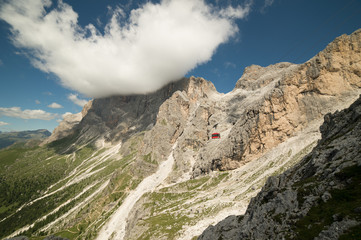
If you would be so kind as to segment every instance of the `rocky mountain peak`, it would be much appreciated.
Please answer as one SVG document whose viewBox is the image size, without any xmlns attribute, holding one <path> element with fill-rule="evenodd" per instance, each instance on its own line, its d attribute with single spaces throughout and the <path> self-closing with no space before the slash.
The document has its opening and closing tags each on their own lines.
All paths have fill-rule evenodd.
<svg viewBox="0 0 361 240">
<path fill-rule="evenodd" d="M 185 89 L 186 94 L 187 94 L 190 99 L 195 101 L 201 98 L 206 98 L 214 93 L 217 93 L 217 91 L 215 87 L 211 82 L 199 77 L 197 78 L 192 76 L 189 80 L 189 84 L 187 89 Z"/>
<path fill-rule="evenodd" d="M 337 38 L 332 42 L 322 51 L 303 65 L 306 70 L 306 74 L 309 78 L 308 88 L 304 91 L 316 91 L 324 95 L 337 95 L 344 91 L 350 90 L 354 88 L 360 88 L 361 84 L 359 80 L 361 76 L 360 68 L 361 66 L 361 31 L 359 29 L 350 35 L 343 35 Z"/>
<path fill-rule="evenodd" d="M 79 131 L 80 135 L 79 142 L 86 142 L 95 138 L 105 138 L 109 141 L 117 141 L 129 137 L 134 133 L 151 129 L 155 124 L 160 106 L 176 92 L 178 91 L 186 94 L 188 99 L 193 102 L 205 97 L 210 93 L 217 91 L 212 83 L 201 78 L 192 77 L 190 78 L 184 78 L 176 82 L 171 83 L 165 86 L 161 89 L 153 93 L 141 95 L 117 96 L 92 100 L 87 103 L 80 114 L 67 115 L 59 126 L 54 131 L 51 137 L 44 142 L 49 143 Z"/>
<path fill-rule="evenodd" d="M 89 100 L 87 104 L 85 104 L 81 112 L 82 118 L 84 118 L 84 117 L 88 112 L 91 108 L 92 106 L 93 100 Z"/>
<path fill-rule="evenodd" d="M 51 135 L 46 139 L 43 141 L 41 145 L 44 145 L 63 138 L 72 134 L 74 134 L 75 130 L 75 128 L 83 118 L 82 113 L 86 111 L 83 110 L 82 112 L 75 114 L 66 114 L 63 118 L 63 119 L 59 124 L 53 131 Z"/>
<path fill-rule="evenodd" d="M 276 78 L 278 77 L 288 70 L 288 71 L 297 65 L 291 63 L 285 62 L 275 64 L 266 67 L 262 67 L 258 65 L 253 65 L 246 67 L 242 76 L 237 82 L 235 88 L 238 89 L 253 90 L 258 89 L 265 86 Z"/>
</svg>

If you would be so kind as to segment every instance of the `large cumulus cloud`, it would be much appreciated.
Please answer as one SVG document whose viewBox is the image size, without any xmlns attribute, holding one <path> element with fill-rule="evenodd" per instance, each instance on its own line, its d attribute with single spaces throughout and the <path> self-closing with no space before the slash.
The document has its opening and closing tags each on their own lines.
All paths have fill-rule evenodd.
<svg viewBox="0 0 361 240">
<path fill-rule="evenodd" d="M 226 42 L 237 33 L 238 29 L 233 21 L 244 17 L 249 13 L 249 5 L 223 8 L 208 4 L 202 0 L 163 0 L 158 4 L 149 2 L 137 9 L 132 10 L 127 18 L 123 10 L 119 8 L 115 9 L 111 18 L 105 27 L 104 31 L 99 31 L 94 25 L 90 24 L 83 28 L 78 24 L 78 15 L 70 5 L 59 1 L 54 8 L 49 8 L 53 3 L 49 0 L 12 0 L 2 5 L 0 12 L 0 18 L 6 21 L 11 27 L 13 43 L 20 48 L 25 49 L 33 65 L 41 70 L 58 76 L 64 86 L 90 97 L 102 97 L 120 94 L 145 93 L 156 90 L 171 81 L 179 79 L 196 66 L 210 60 L 217 47 L 221 44 Z"/>
</svg>

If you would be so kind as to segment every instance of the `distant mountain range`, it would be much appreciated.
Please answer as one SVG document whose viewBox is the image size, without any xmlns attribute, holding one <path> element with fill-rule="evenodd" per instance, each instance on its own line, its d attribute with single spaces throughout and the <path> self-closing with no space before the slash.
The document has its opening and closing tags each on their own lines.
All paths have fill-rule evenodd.
<svg viewBox="0 0 361 240">
<path fill-rule="evenodd" d="M 13 132 L 1 132 L 0 130 L 0 149 L 6 148 L 7 147 L 15 143 L 19 142 L 23 142 L 31 139 L 35 139 L 38 140 L 46 138 L 50 136 L 51 134 L 48 130 L 44 129 L 40 129 L 38 130 L 25 131 Z"/>
</svg>

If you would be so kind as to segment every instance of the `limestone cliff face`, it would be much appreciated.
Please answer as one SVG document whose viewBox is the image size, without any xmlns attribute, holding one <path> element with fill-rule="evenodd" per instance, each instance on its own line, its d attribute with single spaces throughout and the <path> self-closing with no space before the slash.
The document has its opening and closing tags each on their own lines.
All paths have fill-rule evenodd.
<svg viewBox="0 0 361 240">
<path fill-rule="evenodd" d="M 168 85 L 154 93 L 143 95 L 121 96 L 117 96 L 99 99 L 94 99 L 94 100 L 85 117 L 83 118 L 78 127 L 81 131 L 82 138 L 89 139 L 103 137 L 109 141 L 116 141 L 123 140 L 135 133 L 152 129 L 155 123 L 159 108 L 163 103 L 167 99 L 177 90 L 185 88 L 189 83 L 188 79 L 184 78 L 174 83 Z"/>
<path fill-rule="evenodd" d="M 348 36 L 343 35 L 328 45 L 326 49 L 304 64 L 298 65 L 287 63 L 281 63 L 263 68 L 259 66 L 253 66 L 246 68 L 243 76 L 237 83 L 234 91 L 219 99 L 213 107 L 214 111 L 209 117 L 209 131 L 222 131 L 222 140 L 215 144 L 211 143 L 203 148 L 199 155 L 194 171 L 194 176 L 216 169 L 224 170 L 235 168 L 246 162 L 258 157 L 304 128 L 313 125 L 317 127 L 326 113 L 345 108 L 358 97 L 361 87 L 360 67 L 361 61 L 361 29 Z"/>
<path fill-rule="evenodd" d="M 169 154 L 173 144 L 178 141 L 177 147 L 178 153 L 179 149 L 196 148 L 201 148 L 203 143 L 208 140 L 207 131 L 207 122 L 209 114 L 209 109 L 213 103 L 209 98 L 214 94 L 218 94 L 212 83 L 201 78 L 190 77 L 188 85 L 182 91 L 178 90 L 167 100 L 160 106 L 156 122 L 152 130 L 146 133 L 144 139 L 145 148 L 144 149 L 144 154 L 152 153 L 152 159 L 164 160 Z M 185 154 L 176 154 L 175 158 L 181 174 L 190 169 L 190 162 L 189 155 Z"/>
<path fill-rule="evenodd" d="M 82 119 L 74 117 L 72 125 L 67 119 L 54 133 L 48 142 L 74 132 L 79 132 L 78 144 L 102 138 L 109 142 L 124 141 L 136 133 L 145 131 L 144 143 L 140 153 L 150 156 L 157 162 L 163 161 L 168 155 L 173 144 L 178 141 L 175 153 L 176 169 L 173 180 L 185 174 L 190 174 L 194 177 L 216 170 L 228 170 L 237 168 L 245 163 L 257 158 L 304 129 L 312 126 L 317 129 L 326 113 L 345 108 L 356 99 L 361 90 L 361 53 L 361 29 L 348 36 L 343 35 L 331 43 L 321 52 L 304 64 L 280 63 L 266 67 L 262 67 L 254 65 L 245 69 L 243 76 L 238 81 L 234 90 L 227 94 L 219 94 L 211 83 L 201 78 L 184 79 L 168 85 L 154 93 L 145 95 L 123 96 L 96 99 L 85 108 Z M 221 139 L 213 140 L 209 138 L 213 132 L 221 132 Z"/>
<path fill-rule="evenodd" d="M 47 144 L 52 142 L 63 138 L 75 133 L 75 129 L 77 125 L 78 125 L 82 118 L 82 113 L 79 113 L 75 114 L 67 114 L 59 124 L 54 130 L 49 138 L 48 138 L 44 141 L 43 141 L 42 145 Z"/>
<path fill-rule="evenodd" d="M 59 124 L 54 130 L 51 135 L 51 136 L 41 143 L 41 145 L 44 145 L 50 143 L 68 136 L 74 134 L 80 122 L 85 116 L 88 112 L 92 105 L 93 100 L 90 100 L 83 108 L 81 112 L 76 114 L 66 114 L 63 119 Z"/>
<path fill-rule="evenodd" d="M 350 108 L 334 114 L 326 114 L 324 122 L 320 129 L 323 137 L 314 150 L 297 165 L 280 176 L 269 178 L 262 190 L 251 202 L 244 216 L 231 216 L 222 221 L 215 226 L 210 226 L 198 239 L 328 239 L 338 239 L 343 235 L 347 239 L 352 239 L 355 233 L 361 224 L 360 193 L 359 188 L 361 180 L 361 96 Z"/>
</svg>

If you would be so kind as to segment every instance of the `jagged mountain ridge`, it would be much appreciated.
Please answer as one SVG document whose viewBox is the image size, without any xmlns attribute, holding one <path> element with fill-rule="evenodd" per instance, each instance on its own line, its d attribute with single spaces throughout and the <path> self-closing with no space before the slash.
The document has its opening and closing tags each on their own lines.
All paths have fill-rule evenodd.
<svg viewBox="0 0 361 240">
<path fill-rule="evenodd" d="M 107 223 L 126 199 L 134 193 L 147 176 L 154 176 L 160 164 L 174 156 L 174 164 L 166 180 L 156 187 L 140 196 L 131 208 L 125 228 L 125 239 L 189 239 L 200 234 L 209 224 L 213 224 L 232 214 L 243 214 L 250 198 L 256 195 L 268 176 L 280 173 L 297 162 L 310 151 L 319 137 L 318 128 L 325 114 L 345 107 L 355 100 L 360 92 L 360 29 L 349 36 L 342 36 L 329 45 L 323 52 L 304 64 L 279 63 L 265 68 L 254 66 L 247 68 L 233 91 L 227 94 L 219 94 L 211 83 L 201 78 L 183 79 L 149 95 L 96 99 L 87 105 L 82 114 L 76 121 L 70 121 L 54 132 L 52 141 L 39 150 L 44 157 L 35 156 L 43 161 L 66 162 L 58 178 L 49 182 L 46 191 L 40 191 L 24 205 L 14 209 L 19 212 L 1 219 L 0 224 L 17 218 L 23 220 L 16 229 L 21 229 L 8 236 L 14 236 L 25 230 L 27 234 L 46 235 L 57 233 L 82 239 L 95 239 L 98 232 L 107 227 Z M 39 212 L 32 223 L 22 219 L 23 211 L 44 201 L 54 201 L 62 209 L 53 208 L 52 212 Z M 221 132 L 221 139 L 211 140 L 210 133 Z M 60 198 L 58 194 L 65 194 L 74 191 L 73 196 Z M 121 229 L 108 229 L 109 234 L 117 234 Z M 48 160 L 55 148 L 55 154 Z M 43 215 L 52 221 L 44 220 Z"/>
<path fill-rule="evenodd" d="M 165 130 L 173 132 L 162 142 L 173 142 L 179 132 L 185 133 L 187 144 L 202 146 L 203 150 L 196 158 L 197 165 L 193 171 L 194 176 L 217 169 L 224 170 L 238 168 L 242 163 L 258 157 L 315 121 L 319 124 L 325 114 L 345 107 L 355 99 L 361 86 L 360 79 L 360 32 L 359 30 L 349 36 L 343 35 L 327 46 L 326 49 L 304 64 L 299 65 L 287 63 L 281 63 L 263 68 L 259 66 L 248 67 L 232 92 L 225 95 L 219 94 L 211 83 L 200 78 L 183 79 L 178 82 L 165 87 L 154 94 L 125 97 L 115 97 L 95 100 L 78 127 L 87 138 L 97 137 L 105 135 L 107 140 L 122 139 L 137 132 L 152 129 L 155 124 L 152 136 L 157 136 L 157 132 Z M 217 148 L 208 141 L 210 133 L 218 130 L 223 133 L 221 142 Z M 197 123 L 191 122 L 197 126 L 194 130 L 183 125 L 185 121 L 193 120 L 202 121 Z M 159 122 L 164 120 L 173 126 L 163 129 Z M 163 103 L 167 105 L 174 104 L 173 109 L 169 110 L 161 107 Z M 159 155 L 167 156 L 170 150 L 170 143 L 166 152 Z M 158 161 L 163 161 L 164 157 L 157 156 Z M 183 114 L 177 116 L 179 108 Z"/>
<path fill-rule="evenodd" d="M 277 177 L 270 177 L 258 195 L 252 199 L 245 214 L 241 216 L 231 216 L 214 226 L 210 226 L 198 239 L 314 239 L 360 239 L 361 211 L 360 191 L 361 177 L 361 94 L 360 98 L 347 109 L 333 114 L 326 114 L 324 123 L 320 127 L 322 138 L 314 149 L 294 167 Z"/>
</svg>

